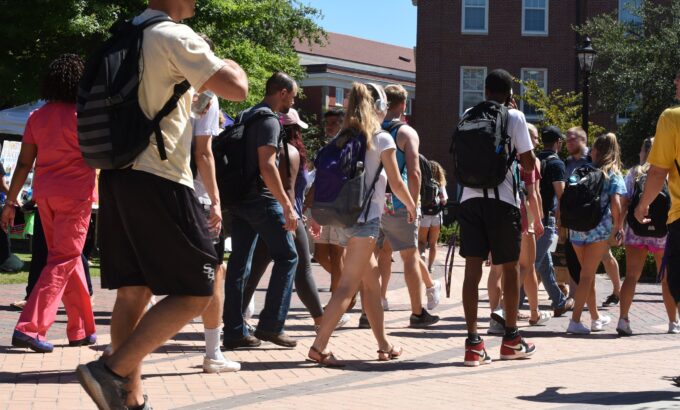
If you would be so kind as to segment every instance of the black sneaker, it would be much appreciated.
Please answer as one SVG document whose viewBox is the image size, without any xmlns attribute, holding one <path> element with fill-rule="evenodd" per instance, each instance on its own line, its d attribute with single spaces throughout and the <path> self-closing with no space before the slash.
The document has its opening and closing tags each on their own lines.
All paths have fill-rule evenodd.
<svg viewBox="0 0 680 410">
<path fill-rule="evenodd" d="M 257 338 L 263 341 L 267 341 L 283 347 L 293 348 L 297 346 L 297 341 L 289 336 L 284 332 L 279 333 L 263 332 L 265 331 L 256 330 L 254 334 Z"/>
<path fill-rule="evenodd" d="M 358 328 L 363 329 L 368 329 L 370 328 L 370 324 L 365 313 L 362 313 L 360 317 L 359 322 Z"/>
<path fill-rule="evenodd" d="M 602 304 L 602 307 L 609 307 L 618 305 L 618 304 L 620 300 L 618 296 L 614 294 L 610 294 L 605 300 Z"/>
<path fill-rule="evenodd" d="M 427 327 L 436 323 L 440 320 L 440 317 L 435 315 L 430 315 L 424 307 L 420 315 L 411 314 L 410 319 L 410 323 L 409 327 L 414 328 L 423 328 Z"/>
<path fill-rule="evenodd" d="M 79 365 L 76 369 L 76 375 L 80 383 L 99 409 L 116 410 L 126 410 L 125 402 L 127 393 L 123 386 L 128 382 L 127 378 L 121 377 L 112 372 L 101 359 L 83 365 Z"/>
<path fill-rule="evenodd" d="M 239 348 L 253 348 L 261 346 L 261 341 L 257 338 L 253 336 L 249 335 L 238 339 L 224 339 L 223 344 L 224 348 L 228 350 L 233 350 Z"/>
</svg>

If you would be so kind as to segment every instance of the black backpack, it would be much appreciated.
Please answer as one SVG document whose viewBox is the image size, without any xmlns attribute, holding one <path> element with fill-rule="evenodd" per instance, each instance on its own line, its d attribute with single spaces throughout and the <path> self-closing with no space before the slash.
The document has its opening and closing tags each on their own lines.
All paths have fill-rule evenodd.
<svg viewBox="0 0 680 410">
<path fill-rule="evenodd" d="M 462 117 L 453 134 L 450 151 L 453 156 L 453 170 L 454 178 L 464 187 L 484 189 L 496 189 L 505 179 L 508 171 L 515 161 L 516 151 L 510 148 L 510 137 L 507 132 L 508 118 L 508 109 L 499 103 L 491 101 L 484 101 L 469 109 Z"/>
<path fill-rule="evenodd" d="M 596 227 L 602 219 L 606 207 L 602 207 L 601 202 L 605 179 L 604 173 L 599 169 L 587 164 L 576 169 L 570 177 L 562 195 L 560 201 L 560 214 L 561 226 L 576 231 L 588 231 Z"/>
<path fill-rule="evenodd" d="M 434 212 L 434 213 L 425 213 L 426 215 L 436 215 L 441 209 L 438 204 L 438 197 L 440 190 L 439 183 L 433 179 L 433 173 L 428 159 L 423 155 L 419 153 L 419 163 L 421 174 L 420 196 L 421 206 L 421 210 L 425 212 L 426 206 L 429 208 L 428 212 Z M 396 145 L 396 136 L 399 128 L 407 123 L 399 121 L 393 121 L 387 128 L 383 128 L 394 138 Z M 433 209 L 431 209 L 433 204 L 437 205 L 438 210 L 435 213 Z M 400 171 L 402 174 L 406 165 L 405 162 Z M 388 185 L 386 192 L 392 192 Z M 401 151 L 401 150 L 397 145 L 397 149 Z"/>
<path fill-rule="evenodd" d="M 110 29 L 112 36 L 96 51 L 89 58 L 79 85 L 77 100 L 78 134 L 80 149 L 87 164 L 94 168 L 105 169 L 117 169 L 129 165 L 150 143 L 150 136 L 154 132 L 159 154 L 162 160 L 167 160 L 164 143 L 160 127 L 160 121 L 176 108 L 178 100 L 191 86 L 187 80 L 174 86 L 173 94 L 153 119 L 148 119 L 141 109 L 138 97 L 138 90 L 141 77 L 140 66 L 144 29 L 155 24 L 172 20 L 166 16 L 158 16 L 150 19 L 139 25 L 133 25 L 131 20 L 117 23 Z"/>
<path fill-rule="evenodd" d="M 245 170 L 246 156 L 246 140 L 248 127 L 260 120 L 271 117 L 278 120 L 278 116 L 270 110 L 257 110 L 251 114 L 244 120 L 244 113 L 240 114 L 234 124 L 227 126 L 219 135 L 212 138 L 212 150 L 215 162 L 215 169 L 216 179 L 220 195 L 220 200 L 223 207 L 235 205 L 242 201 L 254 183 L 257 175 L 247 175 Z"/>
<path fill-rule="evenodd" d="M 627 223 L 636 235 L 643 237 L 664 237 L 668 232 L 667 225 L 668 213 L 671 207 L 671 201 L 667 183 L 665 181 L 661 191 L 650 205 L 648 215 L 651 222 L 647 224 L 641 224 L 635 217 L 634 213 L 637 206 L 643 193 L 647 175 L 643 174 L 637 177 L 634 186 L 633 196 L 628 208 Z"/>
</svg>

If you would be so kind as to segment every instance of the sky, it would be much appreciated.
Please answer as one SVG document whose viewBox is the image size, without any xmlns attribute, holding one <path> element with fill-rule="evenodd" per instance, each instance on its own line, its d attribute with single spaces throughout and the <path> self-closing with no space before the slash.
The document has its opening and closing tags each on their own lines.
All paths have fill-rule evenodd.
<svg viewBox="0 0 680 410">
<path fill-rule="evenodd" d="M 339 33 L 411 48 L 416 45 L 417 7 L 413 6 L 411 0 L 301 0 L 302 3 L 321 10 L 324 17 L 316 22 L 327 31 Z M 388 26 L 385 15 L 401 16 L 400 27 Z"/>
</svg>

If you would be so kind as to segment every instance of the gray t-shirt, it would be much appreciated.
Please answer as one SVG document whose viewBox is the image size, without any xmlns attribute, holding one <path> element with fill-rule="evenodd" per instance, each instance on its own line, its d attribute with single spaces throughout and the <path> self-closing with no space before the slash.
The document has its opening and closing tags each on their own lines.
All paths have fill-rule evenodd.
<svg viewBox="0 0 680 410">
<path fill-rule="evenodd" d="M 271 146 L 277 148 L 277 164 L 278 162 L 278 154 L 282 140 L 280 136 L 282 128 L 279 120 L 271 117 L 256 122 L 249 127 L 246 134 L 246 154 L 245 171 L 248 178 L 254 182 L 247 197 L 249 199 L 257 197 L 262 197 L 274 199 L 274 197 L 265 185 L 263 180 L 260 174 L 258 162 L 258 148 L 264 146 Z M 243 120 L 247 119 L 257 111 L 271 111 L 271 109 L 266 103 L 260 103 L 249 109 L 243 113 Z"/>
</svg>

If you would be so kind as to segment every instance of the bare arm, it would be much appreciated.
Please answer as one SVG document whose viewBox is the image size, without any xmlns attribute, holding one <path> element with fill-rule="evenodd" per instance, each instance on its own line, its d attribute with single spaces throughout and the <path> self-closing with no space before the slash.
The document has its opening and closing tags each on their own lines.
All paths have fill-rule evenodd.
<svg viewBox="0 0 680 410">
<path fill-rule="evenodd" d="M 541 204 L 539 201 L 539 196 L 536 194 L 537 190 L 537 184 L 532 184 L 525 186 L 528 192 L 527 199 L 528 209 L 532 214 L 534 218 L 533 224 L 536 237 L 542 236 L 544 230 L 542 222 L 541 211 Z"/>
<path fill-rule="evenodd" d="M 196 163 L 197 169 L 207 193 L 210 198 L 211 202 L 210 216 L 208 222 L 209 227 L 211 231 L 217 231 L 221 228 L 222 218 L 219 191 L 216 180 L 214 159 L 211 144 L 211 136 L 207 135 L 198 136 L 194 137 L 196 142 L 195 147 L 194 156 Z"/>
<path fill-rule="evenodd" d="M 294 209 L 290 200 L 287 195 L 280 177 L 276 163 L 276 148 L 268 145 L 257 147 L 259 169 L 265 184 L 275 198 L 282 206 L 284 213 L 285 222 L 284 229 L 292 232 L 296 229 L 298 217 Z"/>
<path fill-rule="evenodd" d="M 651 165 L 647 175 L 645 186 L 638 205 L 635 210 L 635 218 L 642 223 L 648 223 L 652 221 L 647 218 L 650 205 L 660 192 L 667 177 L 670 170 Z"/>
<path fill-rule="evenodd" d="M 419 138 L 417 133 L 412 127 L 405 125 L 399 128 L 397 142 L 403 141 L 403 150 L 405 154 L 405 158 L 407 174 L 408 188 L 410 194 L 414 201 L 417 202 L 419 198 L 421 182 L 421 174 L 419 156 Z"/>
<path fill-rule="evenodd" d="M 560 200 L 562 195 L 564 191 L 565 183 L 564 181 L 554 181 L 553 184 L 554 191 L 556 195 L 557 199 L 557 203 L 556 212 L 555 216 L 557 225 L 559 226 L 560 222 Z"/>
<path fill-rule="evenodd" d="M 381 161 L 386 172 L 388 181 L 393 192 L 397 197 L 406 207 L 409 214 L 409 223 L 413 223 L 416 218 L 415 202 L 411 196 L 407 187 L 401 177 L 400 171 L 397 162 L 395 149 L 389 149 L 383 151 L 381 154 Z"/>
<path fill-rule="evenodd" d="M 610 196 L 610 203 L 612 215 L 612 228 L 611 237 L 616 237 L 617 234 L 621 233 L 623 236 L 623 227 L 622 210 L 620 198 L 620 194 L 614 194 Z M 620 245 L 619 240 L 616 244 Z"/>
<path fill-rule="evenodd" d="M 525 172 L 533 172 L 536 166 L 536 158 L 533 151 L 530 150 L 526 152 L 519 155 L 520 159 L 520 163 Z"/>
<path fill-rule="evenodd" d="M 248 77 L 244 70 L 235 62 L 228 59 L 224 59 L 225 65 L 208 79 L 203 85 L 200 91 L 207 89 L 211 90 L 218 96 L 224 99 L 232 101 L 244 101 L 248 94 Z"/>
<path fill-rule="evenodd" d="M 7 196 L 7 201 L 8 205 L 19 203 L 17 199 L 20 192 L 35 161 L 37 154 L 37 146 L 33 144 L 22 143 L 20 152 L 16 168 L 14 172 Z M 15 206 L 5 206 L 2 213 L 2 218 L 0 224 L 3 229 L 7 229 L 7 227 L 12 225 L 15 217 Z"/>
<path fill-rule="evenodd" d="M 291 203 L 295 203 L 295 185 L 300 163 L 300 159 L 298 150 L 288 143 L 288 148 L 290 163 L 290 176 L 288 172 L 288 163 L 286 160 L 285 155 L 281 155 L 279 162 L 278 171 L 282 181 L 283 187 L 286 192 Z"/>
</svg>

